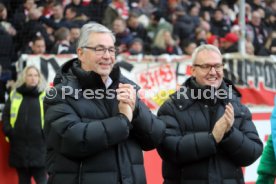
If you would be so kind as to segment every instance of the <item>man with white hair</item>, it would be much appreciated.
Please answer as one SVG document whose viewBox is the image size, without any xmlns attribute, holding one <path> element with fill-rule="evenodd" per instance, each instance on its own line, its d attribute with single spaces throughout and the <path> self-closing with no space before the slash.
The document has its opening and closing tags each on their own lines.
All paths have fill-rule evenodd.
<svg viewBox="0 0 276 184">
<path fill-rule="evenodd" d="M 241 104 L 240 99 L 240 94 L 229 80 L 223 78 L 223 69 L 222 56 L 218 48 L 212 45 L 200 45 L 194 52 L 192 56 L 192 75 L 180 88 L 177 92 L 171 95 L 169 99 L 161 106 L 158 112 L 158 116 L 166 123 L 166 135 L 159 147 L 158 151 L 163 161 L 163 167 L 162 172 L 164 180 L 163 184 L 204 184 L 243 184 L 244 180 L 241 167 L 250 165 L 262 154 L 262 144 L 252 120 L 251 114 L 247 107 Z"/>
<path fill-rule="evenodd" d="M 161 141 L 163 137 L 165 128 L 164 123 L 151 113 L 144 103 L 137 97 L 134 89 L 135 83 L 121 75 L 119 68 L 115 64 L 117 49 L 114 45 L 115 41 L 115 37 L 109 29 L 102 25 L 95 23 L 89 23 L 82 26 L 80 37 L 77 46 L 77 52 L 78 58 L 69 61 L 61 67 L 54 81 L 54 87 L 51 92 L 58 92 L 56 93 L 48 93 L 45 100 L 46 107 L 45 120 L 45 128 L 47 139 L 49 184 L 62 184 L 60 183 L 72 184 L 146 184 L 145 170 L 143 164 L 143 155 L 142 150 L 150 150 L 156 147 Z M 57 94 L 52 97 L 51 94 Z"/>
</svg>

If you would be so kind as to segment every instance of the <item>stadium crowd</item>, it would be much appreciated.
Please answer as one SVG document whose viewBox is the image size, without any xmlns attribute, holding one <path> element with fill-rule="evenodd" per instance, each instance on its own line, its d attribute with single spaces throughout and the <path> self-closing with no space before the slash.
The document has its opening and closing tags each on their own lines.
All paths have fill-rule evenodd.
<svg viewBox="0 0 276 184">
<path fill-rule="evenodd" d="M 13 63 L 17 61 L 22 54 L 61 54 L 76 53 L 76 41 L 79 37 L 81 25 L 92 21 L 104 24 L 114 32 L 116 36 L 116 44 L 119 49 L 119 54 L 134 55 L 140 54 L 155 55 L 167 54 L 186 55 L 191 55 L 194 49 L 199 45 L 208 43 L 218 46 L 223 53 L 238 52 L 238 42 L 241 31 L 238 21 L 238 14 L 240 9 L 238 0 L 134 0 L 15 0 L 0 0 L 0 59 L 3 72 L 0 79 L 1 85 L 5 87 L 8 80 L 12 79 L 16 79 L 16 74 L 13 70 Z M 276 53 L 276 25 L 275 21 L 276 11 L 276 0 L 246 0 L 246 54 L 267 56 Z"/>
</svg>

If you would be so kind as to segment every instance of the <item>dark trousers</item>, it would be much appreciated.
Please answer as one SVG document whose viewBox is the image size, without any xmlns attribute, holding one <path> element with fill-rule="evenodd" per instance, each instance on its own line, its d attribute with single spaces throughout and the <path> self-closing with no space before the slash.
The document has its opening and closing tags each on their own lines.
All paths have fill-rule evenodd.
<svg viewBox="0 0 276 184">
<path fill-rule="evenodd" d="M 36 183 L 37 184 L 46 184 L 47 182 L 47 177 L 45 168 L 31 167 L 29 168 L 16 168 L 19 179 L 19 184 L 31 184 L 31 177 L 33 177 Z"/>
</svg>

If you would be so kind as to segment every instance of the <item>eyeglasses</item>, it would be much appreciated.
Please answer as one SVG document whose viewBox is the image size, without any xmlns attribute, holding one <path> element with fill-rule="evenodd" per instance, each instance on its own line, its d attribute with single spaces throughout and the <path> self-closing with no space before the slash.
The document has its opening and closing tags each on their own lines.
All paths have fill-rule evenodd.
<svg viewBox="0 0 276 184">
<path fill-rule="evenodd" d="M 215 71 L 220 72 L 222 72 L 224 67 L 224 64 L 208 65 L 210 64 L 200 64 L 202 65 L 198 64 L 194 64 L 193 66 L 195 67 L 199 67 L 202 71 L 207 72 L 211 71 L 212 67 L 213 69 L 214 67 Z"/>
<path fill-rule="evenodd" d="M 94 47 L 85 46 L 81 48 L 84 48 L 89 49 L 94 51 L 96 54 L 97 55 L 104 55 L 108 49 L 110 55 L 113 57 L 116 56 L 117 52 L 118 54 L 118 49 L 114 47 L 106 48 L 102 46 L 98 46 Z"/>
</svg>

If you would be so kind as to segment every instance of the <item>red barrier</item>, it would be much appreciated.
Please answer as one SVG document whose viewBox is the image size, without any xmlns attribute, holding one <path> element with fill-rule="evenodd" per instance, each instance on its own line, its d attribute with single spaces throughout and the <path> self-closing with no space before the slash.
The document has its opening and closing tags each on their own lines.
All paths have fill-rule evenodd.
<svg viewBox="0 0 276 184">
<path fill-rule="evenodd" d="M 0 184 L 17 184 L 18 182 L 18 180 L 16 172 L 14 168 L 9 167 L 9 144 L 5 141 L 5 137 L 2 130 L 2 122 L 0 122 L 0 179 Z"/>
<path fill-rule="evenodd" d="M 153 151 L 148 151 L 144 153 L 144 161 L 146 173 L 147 180 L 147 184 L 162 184 L 163 181 L 162 176 L 162 172 L 161 167 L 162 169 L 162 163 L 161 159 L 158 154 L 156 150 L 151 150 Z"/>
</svg>

